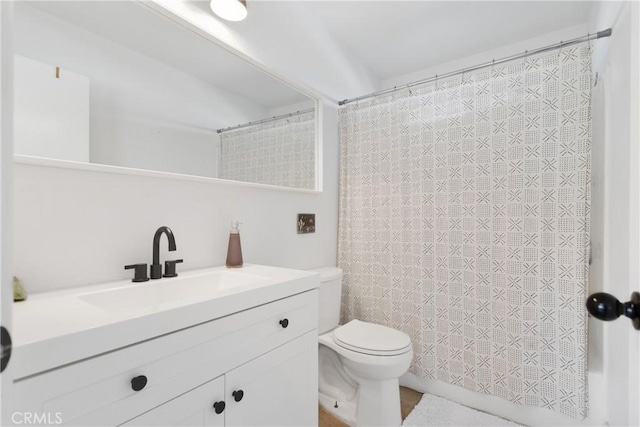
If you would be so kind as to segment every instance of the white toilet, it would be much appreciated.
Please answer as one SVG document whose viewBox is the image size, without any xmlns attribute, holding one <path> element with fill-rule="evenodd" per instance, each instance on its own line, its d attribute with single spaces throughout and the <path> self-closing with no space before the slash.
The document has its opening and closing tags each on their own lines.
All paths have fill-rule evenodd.
<svg viewBox="0 0 640 427">
<path fill-rule="evenodd" d="M 321 283 L 319 294 L 319 401 L 324 409 L 353 426 L 401 426 L 401 419 L 398 378 L 407 371 L 413 356 L 411 341 L 407 334 L 385 326 L 354 320 L 339 326 L 342 279 L 342 272 L 339 268 L 329 267 L 313 270 L 320 273 Z"/>
</svg>

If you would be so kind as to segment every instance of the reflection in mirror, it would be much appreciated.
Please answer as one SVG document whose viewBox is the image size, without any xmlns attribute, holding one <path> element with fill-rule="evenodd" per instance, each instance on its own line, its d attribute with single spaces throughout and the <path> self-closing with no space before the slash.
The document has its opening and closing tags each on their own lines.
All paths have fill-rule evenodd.
<svg viewBox="0 0 640 427">
<path fill-rule="evenodd" d="M 15 84 L 14 88 L 15 154 L 259 183 L 316 190 L 316 100 L 304 94 L 217 45 L 198 29 L 185 27 L 169 18 L 154 3 L 98 1 L 22 1 L 15 4 Z"/>
<path fill-rule="evenodd" d="M 221 146 L 220 178 L 234 180 L 308 189 L 315 189 L 314 153 L 315 149 L 314 109 L 308 109 L 259 121 L 219 130 Z"/>
</svg>

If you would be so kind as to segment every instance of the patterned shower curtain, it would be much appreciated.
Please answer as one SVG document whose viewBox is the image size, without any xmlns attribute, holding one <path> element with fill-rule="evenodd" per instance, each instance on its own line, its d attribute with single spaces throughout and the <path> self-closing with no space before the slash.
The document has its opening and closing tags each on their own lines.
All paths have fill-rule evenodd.
<svg viewBox="0 0 640 427">
<path fill-rule="evenodd" d="M 344 271 L 343 322 L 356 318 L 400 329 L 411 336 L 415 355 L 410 371 L 423 378 L 435 379 L 521 404 L 547 408 L 574 418 L 587 417 L 587 318 L 584 306 L 587 288 L 589 227 L 591 128 L 591 51 L 589 46 L 561 50 L 506 66 L 494 67 L 343 107 L 340 112 L 341 173 L 340 186 L 339 265 Z"/>
<path fill-rule="evenodd" d="M 315 112 L 309 112 L 235 130 L 221 133 L 221 153 L 219 178 L 258 183 L 314 190 L 315 186 Z"/>
</svg>

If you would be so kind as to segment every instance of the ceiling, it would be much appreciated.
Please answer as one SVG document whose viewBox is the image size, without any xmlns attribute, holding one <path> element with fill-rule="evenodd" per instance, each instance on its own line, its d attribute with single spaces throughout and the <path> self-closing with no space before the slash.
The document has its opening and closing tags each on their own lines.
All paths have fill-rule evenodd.
<svg viewBox="0 0 640 427">
<path fill-rule="evenodd" d="M 212 28 L 222 26 L 231 36 L 221 39 L 282 75 L 333 99 L 342 99 L 380 89 L 385 81 L 473 55 L 571 27 L 586 24 L 590 8 L 595 2 L 583 1 L 402 1 L 398 0 L 328 1 L 248 0 L 249 14 L 245 21 L 230 23 L 216 19 L 208 8 L 208 0 L 185 0 L 193 16 L 206 17 Z M 267 107 L 296 103 L 307 98 L 210 42 L 179 26 L 172 25 L 143 7 L 136 7 L 128 2 L 47 2 L 35 3 L 39 8 L 107 38 Z"/>
<path fill-rule="evenodd" d="M 373 76 L 381 80 L 409 73 L 569 27 L 586 23 L 591 2 L 585 1 L 309 1 L 303 3 L 309 17 L 318 23 L 357 61 L 370 71 Z"/>
<path fill-rule="evenodd" d="M 248 0 L 248 17 L 244 21 L 232 23 L 216 20 L 232 34 L 224 41 L 279 73 L 334 100 L 355 96 L 384 88 L 391 81 L 403 81 L 408 74 L 419 74 L 429 68 L 528 40 L 545 36 L 555 31 L 581 35 L 586 33 L 588 16 L 595 1 L 486 1 L 318 0 Z M 208 0 L 187 0 L 201 14 L 207 14 Z"/>
</svg>

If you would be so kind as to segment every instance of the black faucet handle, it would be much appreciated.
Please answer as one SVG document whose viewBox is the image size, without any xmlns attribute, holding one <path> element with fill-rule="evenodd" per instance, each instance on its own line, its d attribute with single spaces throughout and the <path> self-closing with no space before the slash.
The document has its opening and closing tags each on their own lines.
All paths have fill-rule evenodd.
<svg viewBox="0 0 640 427">
<path fill-rule="evenodd" d="M 145 263 L 140 264 L 126 265 L 124 268 L 125 270 L 130 269 L 134 269 L 134 277 L 131 282 L 145 282 L 149 280 L 147 276 L 147 264 Z"/>
<path fill-rule="evenodd" d="M 169 260 L 165 261 L 165 272 L 162 277 L 175 277 L 179 275 L 176 272 L 176 264 L 181 263 L 183 263 L 183 259 L 180 259 L 176 260 Z"/>
</svg>

